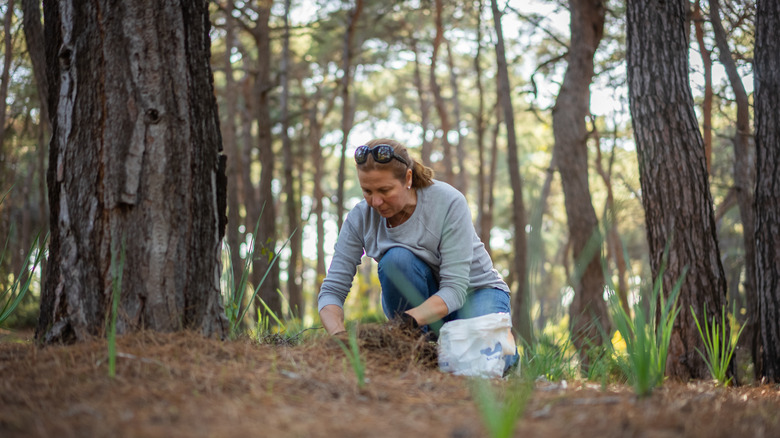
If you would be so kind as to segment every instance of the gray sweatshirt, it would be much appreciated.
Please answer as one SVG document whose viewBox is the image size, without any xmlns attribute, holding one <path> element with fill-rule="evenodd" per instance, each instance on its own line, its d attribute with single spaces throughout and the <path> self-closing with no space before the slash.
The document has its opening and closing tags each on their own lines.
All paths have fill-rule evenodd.
<svg viewBox="0 0 780 438">
<path fill-rule="evenodd" d="M 318 311 L 330 303 L 342 307 L 364 253 L 378 262 L 389 248 L 399 246 L 408 249 L 431 267 L 439 282 L 439 290 L 436 294 L 445 302 L 450 313 L 462 308 L 470 291 L 487 288 L 494 288 L 509 292 L 508 286 L 494 268 L 490 257 L 476 233 L 471 220 L 471 214 L 465 198 L 459 191 L 444 182 L 434 181 L 433 185 L 417 190 L 417 204 L 414 212 L 408 220 L 399 226 L 391 228 L 387 226 L 387 221 L 363 200 L 350 211 L 339 234 L 331 264 L 318 296 Z"/>
</svg>

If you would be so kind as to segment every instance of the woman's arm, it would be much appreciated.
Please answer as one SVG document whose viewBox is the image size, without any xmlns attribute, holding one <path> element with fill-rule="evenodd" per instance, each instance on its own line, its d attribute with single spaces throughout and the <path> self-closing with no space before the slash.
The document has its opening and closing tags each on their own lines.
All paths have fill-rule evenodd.
<svg viewBox="0 0 780 438">
<path fill-rule="evenodd" d="M 331 304 L 323 307 L 319 312 L 320 318 L 326 330 L 331 336 L 345 331 L 344 320 L 344 313 L 342 308 L 336 305 Z"/>
</svg>

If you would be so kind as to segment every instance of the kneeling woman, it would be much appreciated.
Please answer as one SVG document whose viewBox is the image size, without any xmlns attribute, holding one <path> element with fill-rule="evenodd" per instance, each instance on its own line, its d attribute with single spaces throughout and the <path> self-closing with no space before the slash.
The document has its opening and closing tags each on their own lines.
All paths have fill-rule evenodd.
<svg viewBox="0 0 780 438">
<path fill-rule="evenodd" d="M 343 305 L 364 252 L 378 262 L 378 274 L 382 290 L 382 308 L 388 318 L 400 317 L 408 319 L 421 327 L 440 320 L 444 322 L 501 312 L 510 313 L 510 294 L 508 286 L 494 268 L 490 257 L 476 233 L 465 197 L 450 185 L 432 179 L 433 171 L 412 159 L 403 145 L 391 139 L 376 139 L 356 149 L 355 156 L 359 182 L 365 199 L 350 211 L 339 234 L 331 264 L 318 296 L 318 309 L 321 320 L 328 333 L 335 334 L 345 331 Z M 507 357 L 507 367 L 517 361 L 516 355 Z"/>
</svg>

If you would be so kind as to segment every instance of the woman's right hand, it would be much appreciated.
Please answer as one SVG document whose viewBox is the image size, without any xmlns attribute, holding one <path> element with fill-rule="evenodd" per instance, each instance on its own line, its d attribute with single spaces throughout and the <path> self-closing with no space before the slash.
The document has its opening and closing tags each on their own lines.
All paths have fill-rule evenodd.
<svg viewBox="0 0 780 438">
<path fill-rule="evenodd" d="M 322 308 L 319 313 L 321 321 L 327 332 L 331 335 L 335 335 L 346 331 L 344 323 L 344 313 L 342 308 L 334 304 L 330 304 Z"/>
</svg>

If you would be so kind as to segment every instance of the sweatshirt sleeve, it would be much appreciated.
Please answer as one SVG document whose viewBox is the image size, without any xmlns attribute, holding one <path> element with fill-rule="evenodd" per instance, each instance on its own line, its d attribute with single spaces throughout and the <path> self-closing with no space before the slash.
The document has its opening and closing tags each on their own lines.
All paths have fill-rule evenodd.
<svg viewBox="0 0 780 438">
<path fill-rule="evenodd" d="M 325 279 L 323 281 L 318 297 L 318 312 L 327 305 L 334 304 L 342 307 L 351 288 L 354 277 L 357 271 L 357 266 L 361 263 L 361 259 L 364 252 L 362 237 L 356 230 L 350 215 L 356 214 L 357 210 L 353 210 L 344 222 L 336 243 L 333 257 Z"/>
<path fill-rule="evenodd" d="M 439 274 L 440 278 L 439 290 L 436 294 L 445 302 L 450 313 L 460 309 L 465 304 L 469 282 L 470 269 L 473 256 L 472 236 L 474 232 L 471 220 L 471 213 L 464 197 L 458 192 L 452 201 L 443 220 L 440 248 L 441 262 Z"/>
</svg>

